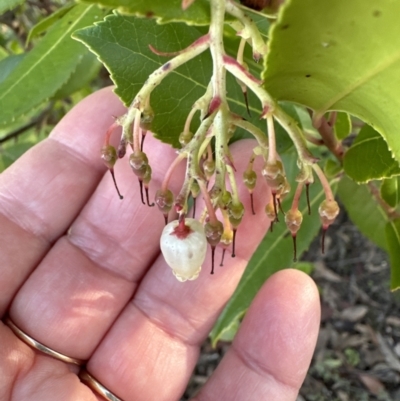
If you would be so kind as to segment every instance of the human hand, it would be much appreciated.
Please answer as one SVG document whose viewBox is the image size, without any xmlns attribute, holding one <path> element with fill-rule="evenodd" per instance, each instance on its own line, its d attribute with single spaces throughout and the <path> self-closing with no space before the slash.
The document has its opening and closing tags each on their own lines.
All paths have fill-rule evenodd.
<svg viewBox="0 0 400 401">
<path fill-rule="evenodd" d="M 182 283 L 177 281 L 159 251 L 159 239 L 165 220 L 158 210 L 141 205 L 137 182 L 126 161 L 118 161 L 115 173 L 125 200 L 119 200 L 110 176 L 106 173 L 99 156 L 103 135 L 115 116 L 123 114 L 122 106 L 110 89 L 104 89 L 84 100 L 61 121 L 49 138 L 28 152 L 0 176 L 0 313 L 4 321 L 6 313 L 24 333 L 50 348 L 70 357 L 87 362 L 87 371 L 114 394 L 124 401 L 177 401 L 184 391 L 199 354 L 200 347 L 236 286 L 248 261 L 269 225 L 260 201 L 256 216 L 247 213 L 238 231 L 237 258 L 225 260 L 225 266 L 217 268 L 213 277 L 209 273 L 209 254 L 197 281 Z M 246 401 L 261 400 L 294 401 L 307 371 L 316 341 L 320 316 L 318 293 L 312 280 L 302 272 L 286 269 L 272 276 L 257 295 L 230 349 L 212 377 L 195 399 L 199 401 L 212 400 Z M 79 367 L 47 356 L 22 342 L 3 322 L 0 327 L 0 400 L 32 401 L 103 400 L 78 378 Z M 175 152 L 151 137 L 144 144 L 154 172 L 150 191 L 154 195 Z M 182 178 L 182 171 L 171 180 L 171 189 L 176 193 Z M 255 200 L 261 199 L 262 183 L 256 187 Z M 251 141 L 241 143 L 241 149 L 251 149 Z M 240 157 L 236 157 L 239 172 L 245 161 L 240 166 Z M 239 151 L 234 144 L 232 153 Z"/>
</svg>

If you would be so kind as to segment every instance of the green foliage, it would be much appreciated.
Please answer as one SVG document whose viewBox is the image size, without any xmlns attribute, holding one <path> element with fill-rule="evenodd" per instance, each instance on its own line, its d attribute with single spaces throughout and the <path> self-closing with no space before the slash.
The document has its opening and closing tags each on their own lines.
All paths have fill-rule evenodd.
<svg viewBox="0 0 400 401">
<path fill-rule="evenodd" d="M 205 0 L 196 0 L 194 4 L 185 11 L 181 7 L 182 0 L 169 0 L 167 7 L 165 1 L 166 0 L 154 0 L 150 1 L 146 0 L 84 0 L 85 2 L 99 4 L 99 5 L 116 9 L 121 13 L 130 14 L 143 17 L 155 17 L 158 23 L 179 22 L 185 22 L 189 25 L 207 25 L 210 20 L 210 12 L 209 1 Z"/>
<path fill-rule="evenodd" d="M 16 7 L 21 4 L 24 3 L 25 0 L 1 0 L 0 5 L 0 14 L 6 11 Z"/>
<path fill-rule="evenodd" d="M 287 2 L 271 32 L 270 50 L 266 65 L 267 69 L 263 76 L 266 89 L 277 99 L 292 101 L 312 108 L 318 117 L 330 110 L 339 110 L 355 115 L 375 128 L 386 140 L 396 159 L 400 162 L 400 138 L 398 134 L 400 123 L 400 98 L 398 91 L 400 84 L 400 25 L 397 18 L 400 13 L 400 2 L 389 0 L 370 2 L 363 0 L 337 0 L 333 4 L 318 0 L 293 0 Z"/>
<path fill-rule="evenodd" d="M 18 141 L 9 141 L 4 144 L 0 147 L 0 171 L 2 171 L 8 167 L 30 148 L 34 145 L 41 140 L 45 138 L 48 133 L 46 129 L 37 132 L 33 129 L 31 129 L 22 134 L 18 137 Z"/>
<path fill-rule="evenodd" d="M 75 70 L 71 75 L 68 80 L 52 97 L 56 99 L 61 99 L 69 97 L 71 95 L 87 85 L 97 76 L 101 67 L 101 63 L 97 59 L 95 55 L 89 52 L 86 52 L 81 59 Z"/>
<path fill-rule="evenodd" d="M 348 136 L 351 132 L 352 128 L 351 118 L 350 118 L 349 114 L 342 112 L 338 112 L 334 127 L 335 134 L 337 139 L 342 140 Z"/>
<path fill-rule="evenodd" d="M 2 83 L 16 67 L 23 59 L 25 56 L 25 54 L 19 54 L 15 55 L 12 55 L 7 57 L 0 61 L 0 83 Z"/>
<path fill-rule="evenodd" d="M 400 168 L 399 164 L 392 156 L 385 141 L 379 133 L 369 126 L 364 126 L 351 147 L 346 153 L 344 159 L 344 167 L 346 174 L 358 183 L 363 183 L 377 179 L 389 178 L 400 174 Z"/>
<path fill-rule="evenodd" d="M 27 38 L 26 43 L 27 45 L 33 39 L 39 36 L 45 32 L 56 22 L 60 19 L 69 11 L 74 7 L 74 4 L 67 4 L 48 16 L 48 17 L 44 18 L 40 21 L 30 30 Z"/>
<path fill-rule="evenodd" d="M 12 70 L 0 85 L 0 107 L 2 111 L 0 117 L 0 124 L 6 124 L 23 115 L 53 95 L 69 78 L 87 51 L 85 47 L 71 39 L 70 35 L 75 30 L 91 24 L 102 17 L 102 13 L 96 6 L 78 5 L 71 10 L 49 30 L 47 34 Z"/>
<path fill-rule="evenodd" d="M 382 199 L 390 206 L 394 208 L 398 206 L 400 202 L 400 176 L 395 177 L 383 180 L 381 187 L 381 191 L 380 191 Z"/>
<path fill-rule="evenodd" d="M 343 177 L 339 183 L 337 193 L 352 221 L 360 230 L 364 235 L 376 244 L 383 249 L 387 250 L 387 244 L 385 238 L 385 227 L 388 220 L 388 217 L 383 209 L 379 205 L 366 184 L 359 185 L 347 177 Z"/>
<path fill-rule="evenodd" d="M 400 288 L 400 251 L 400 217 L 394 220 L 387 223 L 386 228 L 386 235 L 388 246 L 388 250 L 390 258 L 391 270 L 391 289 L 395 290 Z"/>
</svg>

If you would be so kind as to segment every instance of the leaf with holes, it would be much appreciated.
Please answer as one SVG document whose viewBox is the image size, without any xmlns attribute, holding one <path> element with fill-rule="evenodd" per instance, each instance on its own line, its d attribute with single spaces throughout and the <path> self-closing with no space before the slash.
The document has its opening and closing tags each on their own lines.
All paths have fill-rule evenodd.
<svg viewBox="0 0 400 401">
<path fill-rule="evenodd" d="M 266 89 L 277 99 L 291 101 L 305 105 L 313 109 L 317 118 L 330 110 L 344 111 L 358 117 L 372 126 L 385 138 L 396 159 L 400 162 L 400 138 L 398 131 L 400 124 L 400 98 L 399 94 L 400 80 L 400 25 L 397 20 L 400 13 L 400 1 L 384 0 L 377 2 L 361 0 L 336 0 L 333 6 L 327 10 L 327 2 L 318 0 L 288 0 L 283 7 L 277 22 L 271 30 L 270 48 L 263 77 Z"/>
</svg>

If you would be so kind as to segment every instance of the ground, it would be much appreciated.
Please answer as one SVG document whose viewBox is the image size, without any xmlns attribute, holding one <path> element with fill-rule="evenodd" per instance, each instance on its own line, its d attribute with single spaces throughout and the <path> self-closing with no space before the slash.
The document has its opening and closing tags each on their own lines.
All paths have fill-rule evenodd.
<svg viewBox="0 0 400 401">
<path fill-rule="evenodd" d="M 394 401 L 400 399 L 400 293 L 391 293 L 389 289 L 390 267 L 386 253 L 362 236 L 343 211 L 334 226 L 329 229 L 326 239 L 326 248 L 325 255 L 320 254 L 320 238 L 316 239 L 303 259 L 314 262 L 315 268 L 312 276 L 320 290 L 322 314 L 318 342 L 308 374 L 298 397 L 298 401 Z M 186 392 L 181 401 L 187 400 L 197 392 L 210 376 L 229 347 L 229 343 L 220 342 L 215 350 L 208 341 L 203 345 L 202 353 Z"/>
</svg>

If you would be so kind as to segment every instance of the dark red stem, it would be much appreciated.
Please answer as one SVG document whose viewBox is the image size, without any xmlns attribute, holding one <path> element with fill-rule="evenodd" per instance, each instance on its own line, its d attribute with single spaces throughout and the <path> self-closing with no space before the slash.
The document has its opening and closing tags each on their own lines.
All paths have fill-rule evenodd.
<svg viewBox="0 0 400 401">
<path fill-rule="evenodd" d="M 255 214 L 254 204 L 253 197 L 253 193 L 250 193 L 251 206 L 252 214 L 255 215 L 256 213 Z"/>
<path fill-rule="evenodd" d="M 146 205 L 145 204 L 145 203 L 143 195 L 143 181 L 139 179 L 140 192 L 142 204 Z"/>
<path fill-rule="evenodd" d="M 230 256 L 234 257 L 236 256 L 235 251 L 236 237 L 237 229 L 235 228 L 233 229 L 233 233 L 232 250 L 232 255 Z"/>
<path fill-rule="evenodd" d="M 109 169 L 110 172 L 116 189 L 118 195 L 120 199 L 123 199 L 123 197 L 120 193 L 116 182 L 114 171 L 114 169 L 110 168 L 112 169 Z"/>
<path fill-rule="evenodd" d="M 308 214 L 311 215 L 311 208 L 310 204 L 309 191 L 309 185 L 311 184 L 307 183 L 306 184 L 306 195 L 308 210 Z"/>
<path fill-rule="evenodd" d="M 215 251 L 215 246 L 212 246 L 211 249 L 211 260 L 212 264 L 211 266 L 211 270 L 210 274 L 214 274 L 214 267 Z"/>
</svg>

